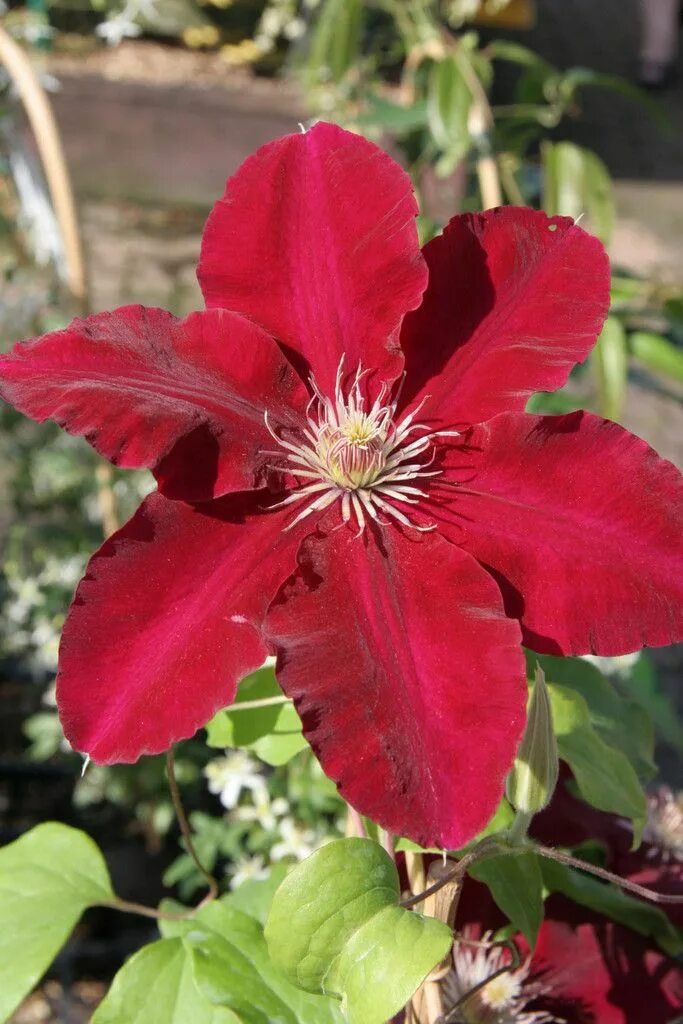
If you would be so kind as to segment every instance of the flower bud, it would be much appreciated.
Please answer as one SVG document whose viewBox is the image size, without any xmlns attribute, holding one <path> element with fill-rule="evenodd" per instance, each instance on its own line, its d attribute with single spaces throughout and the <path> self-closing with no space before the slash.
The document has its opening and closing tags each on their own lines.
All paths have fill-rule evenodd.
<svg viewBox="0 0 683 1024">
<path fill-rule="evenodd" d="M 534 685 L 528 710 L 526 729 L 511 772 L 506 783 L 506 795 L 515 810 L 529 817 L 543 810 L 549 803 L 557 784 L 559 765 L 557 743 L 554 731 L 550 701 L 544 673 L 541 667 L 537 665 Z"/>
</svg>

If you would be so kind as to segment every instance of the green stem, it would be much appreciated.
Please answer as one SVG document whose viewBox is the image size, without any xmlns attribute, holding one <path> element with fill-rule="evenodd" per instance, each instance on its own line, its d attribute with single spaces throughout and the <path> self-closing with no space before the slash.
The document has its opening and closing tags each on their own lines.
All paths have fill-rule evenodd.
<svg viewBox="0 0 683 1024">
<path fill-rule="evenodd" d="M 533 815 L 522 811 L 517 811 L 514 819 L 508 833 L 508 841 L 512 847 L 521 845 L 526 838 Z"/>
</svg>

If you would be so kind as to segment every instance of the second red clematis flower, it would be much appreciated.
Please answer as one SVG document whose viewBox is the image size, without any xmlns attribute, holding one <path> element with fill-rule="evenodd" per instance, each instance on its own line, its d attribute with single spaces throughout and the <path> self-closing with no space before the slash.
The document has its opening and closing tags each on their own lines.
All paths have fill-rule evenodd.
<svg viewBox="0 0 683 1024">
<path fill-rule="evenodd" d="M 416 205 L 407 175 L 376 146 L 331 124 L 262 147 L 236 174 L 207 222 L 198 274 L 208 308 L 181 321 L 161 310 L 132 306 L 74 321 L 68 329 L 20 345 L 0 361 L 2 396 L 35 420 L 54 419 L 121 467 L 151 467 L 159 488 L 93 558 L 77 592 L 63 633 L 57 703 L 71 745 L 100 762 L 132 761 L 190 735 L 233 698 L 238 680 L 275 652 L 280 685 L 294 700 L 315 753 L 348 802 L 387 828 L 431 846 L 459 847 L 488 821 L 499 799 L 523 729 L 527 689 L 520 643 L 551 654 L 615 654 L 681 639 L 681 476 L 639 439 L 590 413 L 548 418 L 523 412 L 532 392 L 558 389 L 593 346 L 609 306 L 609 270 L 603 247 L 569 220 L 515 207 L 457 217 L 421 253 L 415 226 Z"/>
</svg>

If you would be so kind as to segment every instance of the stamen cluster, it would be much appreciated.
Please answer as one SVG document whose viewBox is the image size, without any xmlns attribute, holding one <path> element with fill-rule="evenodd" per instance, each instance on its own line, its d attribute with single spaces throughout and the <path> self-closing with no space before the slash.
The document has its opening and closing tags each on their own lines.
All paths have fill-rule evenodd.
<svg viewBox="0 0 683 1024">
<path fill-rule="evenodd" d="M 489 931 L 478 942 L 464 936 L 454 944 L 453 968 L 444 980 L 443 991 L 448 1017 L 462 1024 L 564 1024 L 561 1020 L 542 1010 L 528 1010 L 529 1003 L 547 992 L 546 987 L 536 982 L 529 982 L 530 960 L 515 969 L 507 967 L 506 952 L 502 946 L 493 942 Z"/>
<path fill-rule="evenodd" d="M 337 373 L 333 399 L 324 395 L 312 377 L 310 383 L 313 394 L 307 410 L 307 425 L 300 440 L 287 440 L 273 430 L 266 415 L 266 424 L 272 436 L 286 453 L 287 471 L 303 483 L 279 505 L 293 504 L 310 497 L 311 501 L 286 528 L 290 528 L 313 512 L 324 510 L 336 500 L 340 500 L 342 520 L 348 522 L 354 517 L 361 535 L 369 518 L 383 526 L 387 525 L 380 512 L 409 527 L 422 531 L 434 529 L 436 524 L 417 525 L 395 504 L 416 505 L 428 495 L 411 481 L 437 476 L 442 471 L 430 468 L 434 461 L 434 450 L 424 461 L 423 456 L 432 449 L 434 437 L 447 435 L 456 436 L 455 431 L 430 431 L 428 425 L 414 421 L 426 399 L 396 424 L 395 419 L 398 397 L 390 398 L 390 386 L 383 382 L 374 401 L 369 398 L 363 386 L 367 372 L 359 366 L 349 384 L 345 387 L 342 358 Z"/>
</svg>

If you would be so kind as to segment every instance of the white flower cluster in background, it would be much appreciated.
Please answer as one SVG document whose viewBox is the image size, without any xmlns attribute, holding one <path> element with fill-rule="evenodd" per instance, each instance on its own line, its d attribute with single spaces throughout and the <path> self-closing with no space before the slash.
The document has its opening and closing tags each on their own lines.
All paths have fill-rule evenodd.
<svg viewBox="0 0 683 1024">
<path fill-rule="evenodd" d="M 8 653 L 20 654 L 35 678 L 56 671 L 59 641 L 64 615 L 51 612 L 48 606 L 48 590 L 57 586 L 68 592 L 72 591 L 85 570 L 86 556 L 73 555 L 62 559 L 48 554 L 41 570 L 34 576 L 24 575 L 18 566 L 10 562 L 4 565 L 5 585 L 8 593 L 2 608 L 2 633 L 3 647 Z"/>
<path fill-rule="evenodd" d="M 259 842 L 261 848 L 268 847 L 268 852 L 238 857 L 229 868 L 231 888 L 236 888 L 245 881 L 265 878 L 272 863 L 289 859 L 303 860 L 331 838 L 297 821 L 293 814 L 290 802 L 282 796 L 272 796 L 262 764 L 247 750 L 237 749 L 209 762 L 204 769 L 209 791 L 217 796 L 224 808 L 229 812 L 227 820 L 232 824 L 241 823 L 261 830 Z"/>
<path fill-rule="evenodd" d="M 116 45 L 121 43 L 123 39 L 136 37 L 141 34 L 140 20 L 153 22 L 158 12 L 156 6 L 158 0 L 127 0 L 121 10 L 97 25 L 96 32 L 108 45 Z"/>
</svg>

